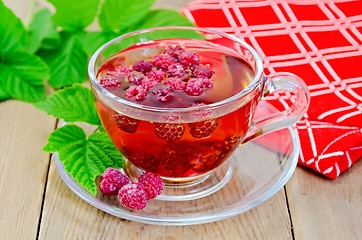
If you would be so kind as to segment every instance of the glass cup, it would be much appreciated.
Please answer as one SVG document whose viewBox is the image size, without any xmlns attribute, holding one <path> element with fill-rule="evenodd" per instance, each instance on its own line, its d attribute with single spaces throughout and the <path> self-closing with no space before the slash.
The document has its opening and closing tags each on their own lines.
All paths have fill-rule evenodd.
<svg viewBox="0 0 362 240">
<path fill-rule="evenodd" d="M 267 76 L 263 73 L 263 64 L 261 58 L 253 48 L 246 43 L 233 36 L 213 30 L 193 27 L 161 27 L 133 32 L 116 38 L 105 44 L 97 50 L 90 60 L 88 70 L 99 116 L 106 131 L 115 145 L 126 158 L 124 171 L 135 181 L 144 171 L 149 171 L 159 174 L 165 182 L 166 189 L 163 195 L 175 200 L 187 199 L 188 194 L 195 196 L 196 191 L 198 197 L 205 196 L 219 189 L 224 184 L 232 167 L 225 161 L 234 151 L 239 146 L 257 137 L 272 131 L 287 127 L 297 122 L 307 110 L 310 98 L 306 84 L 298 77 L 290 73 L 274 73 Z M 246 62 L 252 71 L 252 75 L 249 80 L 243 82 L 244 88 L 226 98 L 210 104 L 201 104 L 190 107 L 176 108 L 158 106 L 143 105 L 117 96 L 100 85 L 98 76 L 102 66 L 108 58 L 120 52 L 125 52 L 136 47 L 141 50 L 129 57 L 133 62 L 144 58 L 149 50 L 148 46 L 155 44 L 170 43 L 175 43 L 179 42 L 187 48 L 196 48 L 200 51 L 214 49 L 227 55 L 225 62 L 231 59 L 241 59 Z M 287 90 L 295 95 L 295 102 L 286 110 L 271 114 L 265 114 L 261 118 L 253 120 L 256 109 L 265 96 L 277 90 Z M 225 77 L 220 77 L 213 87 L 222 93 L 233 88 Z M 246 73 L 237 72 L 240 68 L 233 69 L 231 65 L 227 65 L 227 72 L 238 76 Z M 180 135 L 178 139 L 167 138 L 167 130 Z M 197 134 L 208 128 L 208 134 Z M 127 129 L 122 127 L 125 123 L 132 127 Z M 220 87 L 224 80 L 227 87 Z M 163 133 L 166 138 L 160 137 Z M 217 68 L 214 75 L 218 74 Z"/>
</svg>

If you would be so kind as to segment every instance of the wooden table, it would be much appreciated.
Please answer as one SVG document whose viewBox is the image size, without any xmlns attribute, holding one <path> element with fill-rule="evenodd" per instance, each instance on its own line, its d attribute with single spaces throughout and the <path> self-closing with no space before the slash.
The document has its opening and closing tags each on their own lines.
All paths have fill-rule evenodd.
<svg viewBox="0 0 362 240">
<path fill-rule="evenodd" d="M 0 171 L 1 175 L 0 192 L 0 239 L 146 239 L 264 239 L 294 239 L 298 240 L 325 239 L 362 239 L 362 161 L 357 162 L 352 168 L 333 181 L 321 177 L 299 166 L 285 187 L 270 199 L 257 207 L 243 214 L 224 220 L 213 223 L 190 226 L 158 226 L 137 223 L 115 217 L 96 209 L 82 200 L 69 189 L 59 176 L 51 155 L 41 150 L 50 134 L 57 125 L 57 120 L 36 109 L 30 104 L 12 100 L 0 103 Z M 18 16 L 25 20 L 29 4 L 28 0 L 4 0 L 5 4 L 15 11 Z M 188 1 L 164 0 L 157 2 L 157 6 L 170 7 L 178 10 Z M 39 5 L 49 5 L 42 1 L 38 1 Z"/>
</svg>

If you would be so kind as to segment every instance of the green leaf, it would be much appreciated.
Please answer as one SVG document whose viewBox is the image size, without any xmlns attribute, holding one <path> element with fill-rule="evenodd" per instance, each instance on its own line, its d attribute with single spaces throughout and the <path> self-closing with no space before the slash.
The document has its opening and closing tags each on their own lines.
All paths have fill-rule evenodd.
<svg viewBox="0 0 362 240">
<path fill-rule="evenodd" d="M 2 1 L 0 1 L 0 31 L 1 35 L 0 40 L 0 60 L 2 57 L 3 53 L 5 53 L 11 49 L 22 49 L 25 45 L 26 31 L 20 19 L 16 17 L 14 13 L 10 9 L 6 7 Z"/>
<path fill-rule="evenodd" d="M 32 53 L 35 53 L 39 48 L 43 48 L 50 49 L 57 47 L 60 43 L 60 36 L 54 24 L 51 20 L 51 13 L 49 9 L 45 8 L 37 12 L 29 26 L 28 37 L 28 41 L 27 50 Z"/>
<path fill-rule="evenodd" d="M 66 125 L 63 127 L 58 129 L 51 133 L 48 139 L 48 143 L 44 146 L 43 150 L 49 152 L 58 152 L 59 156 L 59 160 L 63 162 L 66 172 L 72 175 L 72 177 L 78 181 L 78 183 L 88 190 L 91 194 L 95 195 L 97 191 L 97 187 L 95 182 L 95 178 L 103 173 L 108 167 L 119 168 L 123 167 L 123 155 L 118 151 L 109 138 L 106 133 L 97 132 L 90 135 L 87 139 L 83 129 L 75 125 Z"/>
<path fill-rule="evenodd" d="M 137 31 L 139 29 L 143 29 L 156 27 L 173 26 L 194 26 L 187 18 L 180 13 L 176 11 L 168 9 L 156 9 L 158 10 L 153 10 L 148 12 L 140 22 L 141 23 L 136 26 Z"/>
<path fill-rule="evenodd" d="M 121 29 L 126 28 L 136 23 L 146 15 L 149 11 L 155 0 L 105 0 L 102 5 L 100 14 L 98 18 L 100 27 L 105 31 L 114 31 L 116 32 Z"/>
<path fill-rule="evenodd" d="M 54 117 L 63 119 L 67 122 L 86 122 L 90 124 L 97 125 L 101 125 L 100 118 L 99 120 L 94 102 L 94 99 L 91 90 L 87 88 L 80 85 L 74 85 L 74 86 L 65 88 L 57 91 L 50 96 L 44 101 L 36 103 L 35 107 L 48 113 L 54 116 Z"/>
<path fill-rule="evenodd" d="M 58 26 L 62 27 L 64 30 L 73 31 L 83 29 L 92 23 L 95 17 L 98 10 L 99 0 L 47 0 L 55 6 L 56 12 L 52 18 L 53 22 Z"/>
<path fill-rule="evenodd" d="M 3 87 L 8 94 L 12 97 L 16 99 L 25 101 L 30 102 L 35 102 L 43 100 L 46 98 L 45 92 L 45 88 L 43 84 L 43 80 L 49 77 L 48 67 L 39 57 L 23 51 L 11 51 L 4 55 L 3 60 L 0 64 L 0 82 Z"/>
<path fill-rule="evenodd" d="M 99 48 L 104 44 L 113 39 L 117 37 L 119 35 L 112 32 L 95 31 L 93 32 L 87 32 L 83 39 L 82 40 L 83 46 L 85 51 L 88 55 L 92 56 L 98 48 Z"/>
<path fill-rule="evenodd" d="M 1 83 L 0 85 L 0 101 L 3 101 L 11 98 L 10 94 L 8 93 L 2 85 Z M 0 74 L 1 76 L 1 72 Z"/>
<path fill-rule="evenodd" d="M 75 83 L 80 83 L 84 82 L 86 76 L 87 62 L 87 55 L 84 50 L 82 45 L 77 35 L 65 32 L 62 32 L 61 35 L 62 42 L 58 48 L 53 50 L 42 50 L 38 53 L 48 65 L 50 69 L 51 76 L 49 82 L 53 87 L 57 89 L 62 87 L 71 85 Z"/>
</svg>

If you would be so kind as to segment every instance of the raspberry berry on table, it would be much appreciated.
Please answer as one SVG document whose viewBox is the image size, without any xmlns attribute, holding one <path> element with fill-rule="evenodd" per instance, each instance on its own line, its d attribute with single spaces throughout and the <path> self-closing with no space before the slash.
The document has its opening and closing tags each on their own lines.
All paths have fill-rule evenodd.
<svg viewBox="0 0 362 240">
<path fill-rule="evenodd" d="M 145 172 L 139 179 L 139 184 L 142 184 L 145 190 L 146 194 L 146 199 L 149 200 L 155 198 L 161 194 L 163 190 L 164 186 L 164 185 L 163 181 L 160 176 L 151 172 Z"/>
<path fill-rule="evenodd" d="M 117 169 L 111 168 L 107 168 L 101 176 L 99 187 L 100 191 L 107 195 L 117 195 L 118 191 L 125 185 L 129 183 L 129 178 Z"/>
<path fill-rule="evenodd" d="M 145 191 L 143 186 L 141 184 L 135 183 L 130 183 L 128 184 L 123 186 L 118 192 L 118 197 L 121 204 L 126 207 L 137 210 L 140 210 L 146 207 L 147 197 L 146 191 Z"/>
</svg>

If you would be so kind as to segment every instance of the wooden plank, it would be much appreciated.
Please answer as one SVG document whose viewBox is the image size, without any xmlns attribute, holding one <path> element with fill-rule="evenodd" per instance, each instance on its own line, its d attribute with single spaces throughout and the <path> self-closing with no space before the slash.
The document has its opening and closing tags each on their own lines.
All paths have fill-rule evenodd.
<svg viewBox="0 0 362 240">
<path fill-rule="evenodd" d="M 362 161 L 360 160 L 350 169 L 334 180 L 329 180 L 303 168 L 298 168 L 291 180 L 287 185 L 287 194 L 294 230 L 295 240 L 324 239 L 361 239 L 362 233 Z"/>
<path fill-rule="evenodd" d="M 0 189 L 1 202 L 0 207 L 0 239 L 33 239 L 36 237 L 46 179 L 49 161 L 49 154 L 42 151 L 42 147 L 46 144 L 46 139 L 55 126 L 55 119 L 37 110 L 30 104 L 12 100 L 0 103 L 0 172 L 1 176 Z"/>
<path fill-rule="evenodd" d="M 56 169 L 55 165 L 52 160 L 50 170 L 42 218 L 39 239 L 135 239 L 139 240 L 146 239 L 234 239 L 292 239 L 288 212 L 285 199 L 284 191 L 282 190 L 266 202 L 251 210 L 243 214 L 224 220 L 212 223 L 190 226 L 161 226 L 138 223 L 118 218 L 103 212 L 90 205 L 81 199 L 70 190 L 60 177 Z"/>
</svg>

